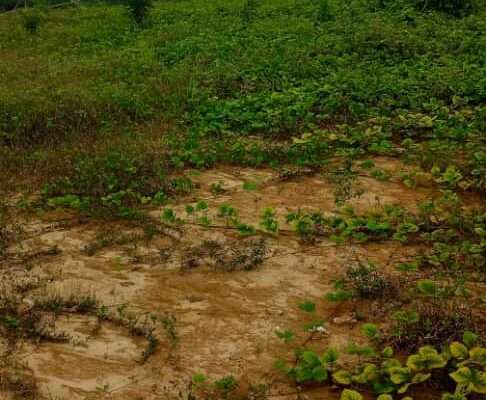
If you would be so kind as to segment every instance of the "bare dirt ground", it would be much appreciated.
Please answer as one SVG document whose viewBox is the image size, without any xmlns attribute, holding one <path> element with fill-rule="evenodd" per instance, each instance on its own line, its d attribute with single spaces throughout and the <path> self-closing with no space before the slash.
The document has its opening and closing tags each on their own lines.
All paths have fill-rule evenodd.
<svg viewBox="0 0 486 400">
<path fill-rule="evenodd" d="M 21 240 L 9 247 L 1 269 L 3 288 L 23 286 L 22 302 L 27 311 L 38 297 L 94 297 L 108 313 L 133 315 L 139 323 L 152 326 L 152 334 L 160 343 L 153 354 L 146 353 L 150 347 L 146 334 L 134 334 L 129 325 L 109 318 L 100 321 L 94 314 L 73 311 L 44 314 L 46 329 L 68 339 L 56 342 L 26 339 L 17 341 L 13 351 L 6 340 L 0 344 L 3 359 L 9 360 L 11 388 L 17 388 L 14 383 L 29 376 L 36 385 L 40 397 L 48 399 L 187 399 L 192 375 L 202 372 L 212 379 L 232 375 L 239 381 L 241 398 L 260 398 L 256 393 L 251 397 L 250 385 L 269 384 L 268 398 L 283 400 L 337 398 L 338 391 L 311 390 L 298 394 L 294 387 L 287 385 L 273 365 L 276 358 L 291 358 L 291 351 L 275 337 L 275 330 L 282 327 L 299 329 L 307 318 L 297 307 L 305 299 L 319 304 L 319 316 L 326 321 L 326 331 L 315 338 L 315 345 L 324 347 L 331 344 L 341 348 L 350 341 L 362 341 L 352 309 L 347 306 L 339 308 L 324 301 L 323 296 L 348 266 L 360 258 L 369 259 L 384 267 L 391 259 L 395 262 L 405 261 L 419 249 L 397 243 L 349 244 L 339 245 L 324 239 L 312 244 L 302 243 L 296 235 L 285 230 L 277 237 L 262 234 L 247 238 L 240 237 L 237 232 L 224 226 L 206 228 L 196 224 L 185 224 L 176 229 L 164 227 L 160 223 L 161 209 L 152 209 L 147 212 L 156 223 L 155 234 L 144 236 L 144 228 L 121 222 L 98 222 L 59 212 L 50 212 L 24 220 Z M 274 171 L 231 168 L 225 168 L 194 174 L 191 178 L 198 185 L 189 197 L 178 200 L 174 207 L 177 212 L 203 198 L 208 202 L 210 215 L 222 203 L 229 203 L 239 211 L 242 221 L 257 224 L 262 210 L 271 205 L 279 215 L 300 208 L 319 209 L 326 213 L 334 210 L 334 186 L 322 177 L 314 175 L 283 179 Z M 428 198 L 434 191 L 429 188 L 407 188 L 398 182 L 382 182 L 363 175 L 356 183 L 365 190 L 361 197 L 350 200 L 358 210 L 384 204 L 397 204 L 413 207 L 417 201 Z M 370 302 L 361 311 L 379 320 L 382 311 Z M 225 192 L 215 196 L 211 193 L 211 184 L 221 182 Z M 376 160 L 391 170 L 403 167 L 388 160 Z M 0 399 L 14 399 L 14 391 L 0 392 Z M 244 190 L 247 181 L 256 182 L 256 190 Z"/>
</svg>

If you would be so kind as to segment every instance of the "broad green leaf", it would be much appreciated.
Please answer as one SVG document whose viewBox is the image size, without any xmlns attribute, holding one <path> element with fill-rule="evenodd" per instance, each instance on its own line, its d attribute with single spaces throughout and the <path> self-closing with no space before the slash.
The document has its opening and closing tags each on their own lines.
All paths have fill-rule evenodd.
<svg viewBox="0 0 486 400">
<path fill-rule="evenodd" d="M 453 357 L 463 359 L 467 358 L 469 354 L 468 355 L 468 350 L 466 346 L 459 342 L 453 342 L 449 347 L 451 353 Z"/>
<path fill-rule="evenodd" d="M 470 331 L 465 331 L 463 335 L 463 341 L 465 345 L 469 348 L 471 348 L 476 342 L 478 338 L 478 335 Z"/>
<path fill-rule="evenodd" d="M 307 350 L 302 353 L 301 357 L 304 362 L 309 365 L 312 366 L 320 365 L 320 361 L 316 354 L 314 352 Z"/>
<path fill-rule="evenodd" d="M 388 346 L 384 348 L 382 352 L 383 357 L 389 358 L 393 356 L 394 352 L 392 348 L 393 347 Z"/>
<path fill-rule="evenodd" d="M 343 385 L 347 385 L 351 384 L 351 375 L 349 372 L 342 370 L 334 372 L 332 376 L 334 381 L 339 384 Z"/>
<path fill-rule="evenodd" d="M 403 384 L 411 379 L 411 373 L 410 368 L 404 367 L 394 367 L 389 369 L 390 378 L 393 383 L 397 385 Z"/>
<path fill-rule="evenodd" d="M 406 393 L 409 388 L 412 384 L 413 383 L 408 383 L 406 384 L 405 384 L 399 387 L 399 389 L 397 391 L 398 394 L 402 394 Z"/>
<path fill-rule="evenodd" d="M 476 362 L 483 366 L 486 366 L 486 348 L 480 347 L 475 347 L 469 351 L 470 360 Z"/>
<path fill-rule="evenodd" d="M 382 363 L 382 368 L 386 370 L 388 370 L 394 367 L 401 367 L 402 365 L 399 360 L 398 360 L 394 358 L 386 360 Z"/>
<path fill-rule="evenodd" d="M 328 348 L 321 357 L 320 359 L 321 363 L 326 364 L 330 364 L 334 363 L 338 360 L 339 356 L 339 352 L 334 348 Z"/>
<path fill-rule="evenodd" d="M 376 400 L 393 400 L 393 397 L 391 395 L 387 394 L 382 394 L 378 396 Z"/>
<path fill-rule="evenodd" d="M 325 368 L 321 366 L 316 366 L 312 371 L 312 376 L 314 381 L 319 382 L 323 382 L 328 379 L 328 372 Z"/>
<path fill-rule="evenodd" d="M 341 400 L 361 400 L 363 399 L 362 395 L 358 392 L 353 390 L 346 389 L 345 388 L 341 394 L 340 399 Z"/>
<path fill-rule="evenodd" d="M 357 383 L 363 384 L 372 382 L 376 379 L 377 375 L 377 367 L 373 364 L 367 364 L 365 365 L 364 365 L 360 373 L 358 374 L 353 375 L 352 380 Z"/>
<path fill-rule="evenodd" d="M 312 369 L 302 366 L 300 366 L 295 369 L 295 375 L 297 382 L 302 383 L 308 381 L 312 381 L 313 376 L 312 373 Z"/>
<path fill-rule="evenodd" d="M 418 373 L 414 375 L 412 379 L 412 383 L 415 384 L 421 383 L 427 380 L 431 377 L 431 374 L 429 373 Z"/>
<path fill-rule="evenodd" d="M 474 368 L 465 367 L 461 367 L 450 375 L 454 380 L 457 384 L 465 386 L 466 390 L 482 394 L 486 394 L 486 372 L 481 372 Z"/>
<path fill-rule="evenodd" d="M 461 367 L 453 373 L 449 374 L 454 380 L 456 383 L 464 385 L 468 383 L 471 374 L 471 370 L 467 367 Z"/>
<path fill-rule="evenodd" d="M 439 354 L 436 349 L 430 346 L 424 346 L 419 349 L 418 354 L 412 355 L 408 357 L 407 361 L 407 365 L 410 369 L 419 371 L 424 370 L 440 368 L 444 367 L 447 363 L 447 359 Z"/>
</svg>

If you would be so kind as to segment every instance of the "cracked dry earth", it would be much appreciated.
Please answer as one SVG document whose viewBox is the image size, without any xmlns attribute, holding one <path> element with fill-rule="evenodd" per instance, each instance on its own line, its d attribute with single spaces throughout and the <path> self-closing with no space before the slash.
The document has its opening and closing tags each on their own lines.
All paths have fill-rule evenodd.
<svg viewBox="0 0 486 400">
<path fill-rule="evenodd" d="M 24 233 L 21 240 L 7 250 L 7 266 L 1 269 L 3 282 L 39 280 L 38 288 L 25 291 L 25 308 L 38 296 L 55 294 L 62 297 L 92 295 L 110 311 L 125 303 L 133 315 L 170 315 L 175 317 L 176 340 L 170 338 L 164 325 L 156 323 L 154 333 L 161 345 L 141 363 L 148 339 L 130 333 L 126 327 L 109 320 L 99 322 L 95 316 L 81 313 L 62 313 L 47 323 L 53 331 L 66 335 L 68 340 L 58 342 L 23 340 L 9 354 L 6 343 L 0 344 L 0 350 L 36 382 L 40 399 L 186 399 L 192 375 L 202 372 L 212 379 L 232 375 L 239 381 L 242 399 L 250 384 L 269 384 L 268 398 L 284 400 L 338 398 L 338 392 L 331 389 L 309 390 L 298 397 L 293 387 L 287 385 L 273 365 L 277 357 L 291 358 L 291 350 L 277 339 L 274 332 L 278 327 L 299 329 L 310 319 L 297 308 L 304 299 L 318 303 L 319 317 L 326 321 L 326 332 L 316 339 L 316 346 L 336 345 L 339 349 L 352 340 L 362 340 L 350 306 L 337 307 L 323 301 L 323 295 L 332 289 L 333 282 L 355 259 L 366 258 L 384 266 L 391 260 L 398 262 L 406 260 L 418 250 L 395 243 L 350 244 L 338 245 L 324 239 L 312 244 L 301 243 L 295 235 L 286 230 L 276 238 L 269 235 L 244 238 L 224 226 L 208 228 L 194 224 L 185 224 L 176 229 L 163 228 L 160 222 L 151 238 L 144 237 L 143 227 L 121 222 L 98 222 L 55 211 L 22 222 Z M 279 216 L 299 208 L 319 209 L 327 213 L 334 210 L 334 187 L 323 177 L 310 175 L 281 180 L 275 171 L 228 168 L 195 173 L 191 178 L 197 185 L 189 197 L 178 200 L 173 209 L 179 211 L 201 199 L 207 200 L 209 215 L 222 203 L 228 203 L 237 209 L 243 222 L 257 224 L 264 207 L 273 207 Z M 364 190 L 363 195 L 350 201 L 359 210 L 387 203 L 411 205 L 430 196 L 431 188 L 408 189 L 398 182 L 382 182 L 361 176 L 357 182 Z M 211 184 L 222 181 L 225 192 L 216 196 L 211 195 Z M 380 310 L 369 303 L 363 311 L 379 318 Z M 390 171 L 402 167 L 390 160 L 380 160 Z M 257 182 L 257 189 L 251 192 L 242 188 L 247 181 Z M 161 208 L 147 211 L 155 221 L 160 221 Z M 13 392 L 0 392 L 0 399 L 13 399 Z"/>
</svg>

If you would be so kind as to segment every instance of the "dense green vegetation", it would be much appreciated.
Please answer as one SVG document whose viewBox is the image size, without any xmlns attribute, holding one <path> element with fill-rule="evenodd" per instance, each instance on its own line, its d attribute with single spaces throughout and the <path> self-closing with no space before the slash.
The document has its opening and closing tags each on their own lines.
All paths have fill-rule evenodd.
<svg viewBox="0 0 486 400">
<path fill-rule="evenodd" d="M 407 150 L 407 155 L 449 185 L 475 190 L 484 190 L 485 161 L 484 146 L 484 90 L 485 28 L 484 7 L 461 19 L 442 12 L 426 12 L 406 1 L 299 2 L 283 0 L 275 2 L 159 2 L 144 18 L 143 28 L 131 18 L 133 7 L 99 4 L 57 9 L 41 8 L 5 14 L 0 19 L 1 63 L 0 141 L 5 168 L 18 165 L 8 148 L 51 144 L 66 150 L 99 137 L 97 148 L 109 138 L 128 137 L 130 142 L 138 132 L 149 130 L 166 139 L 173 131 L 178 133 L 170 145 L 174 153 L 171 161 L 177 166 L 186 163 L 202 166 L 221 161 L 258 165 L 290 162 L 309 165 L 322 164 L 325 155 L 338 153 L 359 156 L 366 153 L 391 154 L 398 148 Z M 32 146 L 19 164 L 36 170 L 46 164 L 53 170 L 56 156 L 47 163 L 45 151 L 32 151 Z M 263 141 L 248 148 L 246 138 L 256 134 L 270 143 Z M 272 141 L 277 138 L 287 141 L 302 134 L 306 136 L 297 143 Z M 225 136 L 225 141 L 214 141 Z"/>
<path fill-rule="evenodd" d="M 486 192 L 486 7 L 484 2 L 468 0 L 198 0 L 162 1 L 132 0 L 125 2 L 83 2 L 79 5 L 31 1 L 30 5 L 0 14 L 0 169 L 5 172 L 0 180 L 4 190 L 40 191 L 36 202 L 20 201 L 21 207 L 67 208 L 96 217 L 139 218 L 145 206 L 160 205 L 193 189 L 187 168 L 203 169 L 224 164 L 277 168 L 283 176 L 298 176 L 299 168 L 325 174 L 336 187 L 336 214 L 295 210 L 280 216 L 269 204 L 256 227 L 239 218 L 238 210 L 226 203 L 213 213 L 203 201 L 180 216 L 169 206 L 163 211 L 162 222 L 168 225 L 197 224 L 205 226 L 225 225 L 246 237 L 260 233 L 277 237 L 282 230 L 290 231 L 308 245 L 326 237 L 340 244 L 385 241 L 422 246 L 428 249 L 409 262 L 392 266 L 405 277 L 396 282 L 371 264 L 350 268 L 325 298 L 336 305 L 359 301 L 395 299 L 401 306 L 388 314 L 388 329 L 365 323 L 364 332 L 372 345 L 350 347 L 348 352 L 359 359 L 352 367 L 339 365 L 336 350 L 327 349 L 321 353 L 296 345 L 294 363 L 279 366 L 297 384 L 353 386 L 343 391 L 342 399 L 362 399 L 356 390 L 373 391 L 380 399 L 403 398 L 412 386 L 430 383 L 447 400 L 462 400 L 486 393 L 485 326 L 477 316 L 483 310 L 486 299 L 472 283 L 484 284 L 486 247 L 485 214 L 482 198 Z M 430 185 L 440 189 L 440 196 L 418 204 L 416 213 L 394 205 L 359 213 L 345 204 L 354 195 L 353 182 L 363 170 L 379 181 L 391 180 L 387 172 L 374 166 L 374 156 L 394 157 L 415 168 L 399 177 L 402 184 L 414 188 L 424 174 L 430 177 Z M 7 226 L 7 207 L 0 207 L 0 257 L 13 233 Z M 276 332 L 287 343 L 296 339 L 293 331 Z M 15 8 L 11 0 L 0 0 L 0 10 Z M 236 384 L 224 381 L 219 389 L 227 394 Z M 313 313 L 316 305 L 305 303 L 302 310 Z M 321 324 L 305 327 L 311 336 Z M 406 360 L 393 357 L 393 350 L 407 356 Z M 214 185 L 215 197 L 225 190 Z M 245 189 L 258 190 L 250 182 Z"/>
</svg>

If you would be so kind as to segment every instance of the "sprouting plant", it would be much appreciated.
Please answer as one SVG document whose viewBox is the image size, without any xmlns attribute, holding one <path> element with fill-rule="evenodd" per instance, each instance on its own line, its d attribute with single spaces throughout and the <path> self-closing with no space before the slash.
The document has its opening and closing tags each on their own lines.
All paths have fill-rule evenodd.
<svg viewBox="0 0 486 400">
<path fill-rule="evenodd" d="M 323 230 L 324 219 L 321 213 L 317 212 L 306 213 L 301 210 L 296 211 L 298 212 L 291 212 L 286 215 L 286 222 L 292 224 L 295 230 L 300 237 L 305 240 L 313 240 L 317 236 L 321 234 Z"/>
<path fill-rule="evenodd" d="M 216 389 L 225 393 L 229 392 L 235 389 L 238 385 L 238 383 L 236 379 L 232 376 L 226 376 L 216 381 L 215 384 Z"/>
<path fill-rule="evenodd" d="M 221 181 L 217 181 L 219 182 L 213 183 L 211 184 L 210 189 L 211 193 L 215 196 L 221 195 L 222 194 L 226 192 L 226 191 L 223 186 L 223 182 Z"/>
<path fill-rule="evenodd" d="M 453 165 L 449 165 L 445 170 L 446 171 L 441 171 L 440 167 L 436 166 L 432 168 L 431 172 L 437 182 L 451 189 L 453 189 L 460 183 L 463 178 L 463 176 L 459 170 Z"/>
<path fill-rule="evenodd" d="M 235 226 L 241 236 L 250 236 L 255 234 L 256 232 L 256 228 L 251 225 L 246 224 L 239 222 Z"/>
<path fill-rule="evenodd" d="M 224 203 L 219 206 L 218 215 L 218 217 L 234 219 L 236 219 L 238 215 L 237 210 L 232 206 L 226 203 Z"/>
<path fill-rule="evenodd" d="M 172 208 L 165 208 L 162 213 L 161 217 L 163 221 L 169 223 L 173 224 L 177 222 L 178 219 L 175 212 Z"/>
<path fill-rule="evenodd" d="M 257 182 L 249 181 L 245 181 L 243 185 L 243 189 L 247 191 L 256 191 L 258 188 L 258 184 Z"/>
<path fill-rule="evenodd" d="M 262 213 L 260 225 L 265 230 L 272 233 L 278 233 L 279 229 L 279 224 L 275 217 L 276 213 L 274 209 L 270 208 L 265 208 Z"/>
<path fill-rule="evenodd" d="M 210 226 L 212 223 L 211 219 L 206 215 L 202 215 L 204 216 L 199 217 L 197 222 L 206 227 Z"/>
</svg>

